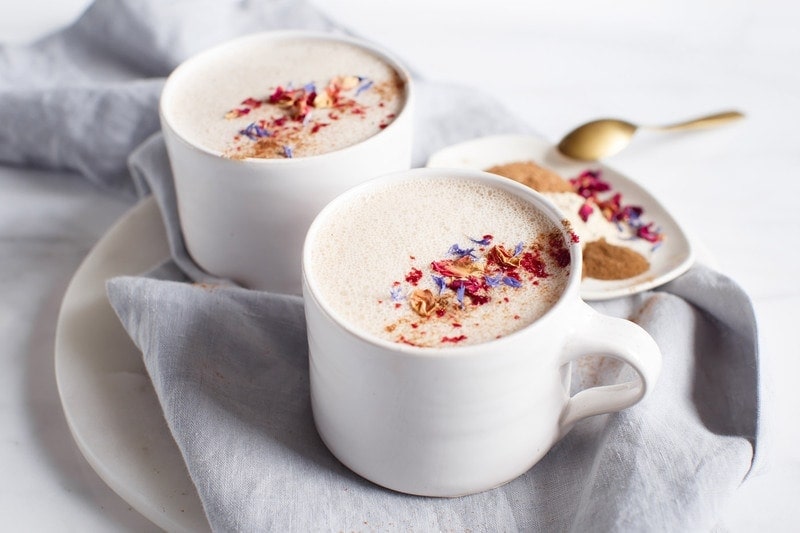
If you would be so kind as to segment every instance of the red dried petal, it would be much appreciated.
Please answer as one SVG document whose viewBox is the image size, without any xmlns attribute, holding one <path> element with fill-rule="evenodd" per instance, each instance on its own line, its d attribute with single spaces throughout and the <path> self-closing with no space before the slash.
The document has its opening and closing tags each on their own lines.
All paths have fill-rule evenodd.
<svg viewBox="0 0 800 533">
<path fill-rule="evenodd" d="M 537 277 L 542 278 L 548 277 L 548 274 L 546 270 L 546 264 L 538 253 L 525 252 L 520 261 L 520 265 L 523 269 Z"/>
<path fill-rule="evenodd" d="M 578 214 L 585 223 L 588 219 L 588 218 L 594 211 L 593 207 L 588 203 L 590 202 L 586 202 L 579 208 Z"/>
<path fill-rule="evenodd" d="M 416 286 L 423 276 L 423 272 L 419 269 L 413 267 L 405 277 L 405 280 L 415 286 Z"/>
</svg>

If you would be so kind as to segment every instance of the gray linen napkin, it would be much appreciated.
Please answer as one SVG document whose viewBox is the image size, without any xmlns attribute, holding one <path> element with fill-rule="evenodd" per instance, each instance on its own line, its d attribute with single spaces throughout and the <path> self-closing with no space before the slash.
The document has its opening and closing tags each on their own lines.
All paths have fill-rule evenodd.
<svg viewBox="0 0 800 533">
<path fill-rule="evenodd" d="M 98 0 L 74 26 L 30 46 L 0 48 L 0 162 L 76 170 L 103 187 L 128 193 L 153 191 L 163 213 L 173 258 L 147 276 L 118 278 L 108 282 L 109 300 L 143 355 L 166 419 L 200 495 L 210 524 L 217 531 L 433 530 L 470 531 L 675 531 L 712 529 L 720 510 L 752 467 L 758 426 L 758 366 L 755 321 L 748 297 L 729 279 L 700 265 L 657 291 L 595 304 L 602 313 L 634 319 L 656 339 L 664 355 L 664 369 L 650 398 L 625 412 L 584 420 L 525 475 L 499 489 L 457 499 L 420 498 L 383 490 L 349 472 L 325 449 L 314 429 L 309 406 L 306 339 L 300 298 L 246 290 L 203 274 L 186 254 L 177 224 L 171 176 L 157 122 L 156 104 L 164 76 L 186 56 L 204 47 L 248 31 L 292 27 L 341 31 L 301 1 L 220 2 L 216 0 L 166 3 L 155 0 Z M 436 148 L 479 135 L 529 130 L 485 95 L 475 90 L 420 81 L 414 159 L 417 166 Z M 604 372 L 576 371 L 577 382 L 615 377 L 625 370 L 612 367 Z M 129 174 L 124 162 L 132 151 Z"/>
<path fill-rule="evenodd" d="M 753 320 L 747 298 L 728 279 L 700 266 L 658 291 L 596 305 L 604 313 L 633 318 L 655 338 L 664 355 L 664 367 L 658 384 L 649 399 L 626 411 L 582 421 L 529 472 L 500 488 L 463 498 L 441 499 L 408 496 L 374 486 L 343 467 L 327 450 L 315 432 L 310 407 L 303 312 L 300 298 L 227 287 L 130 277 L 113 279 L 108 285 L 108 294 L 123 323 L 141 350 L 170 427 L 181 450 L 212 527 L 220 531 L 413 531 L 708 531 L 716 524 L 719 512 L 750 469 L 757 418 Z"/>
<path fill-rule="evenodd" d="M 157 103 L 165 77 L 185 58 L 205 48 L 242 34 L 273 29 L 337 30 L 332 23 L 303 1 L 285 0 L 216 1 L 212 0 L 98 0 L 71 26 L 28 46 L 0 45 L 0 162 L 76 171 L 102 187 L 132 194 L 134 189 L 126 167 L 126 160 L 132 149 L 159 128 Z"/>
</svg>

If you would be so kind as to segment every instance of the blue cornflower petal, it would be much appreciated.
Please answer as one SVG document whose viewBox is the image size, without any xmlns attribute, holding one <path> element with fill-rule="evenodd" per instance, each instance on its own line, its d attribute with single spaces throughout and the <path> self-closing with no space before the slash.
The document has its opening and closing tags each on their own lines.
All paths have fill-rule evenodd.
<svg viewBox="0 0 800 533">
<path fill-rule="evenodd" d="M 464 249 L 460 248 L 458 244 L 453 244 L 448 251 L 449 254 L 454 255 L 461 257 L 469 256 L 475 258 L 474 253 L 473 255 L 474 248 Z"/>
<path fill-rule="evenodd" d="M 522 242 L 520 242 L 516 245 L 513 256 L 516 256 L 520 254 L 523 249 L 524 246 Z"/>
<path fill-rule="evenodd" d="M 485 277 L 486 284 L 490 287 L 497 287 L 502 281 L 502 277 L 498 275 L 494 277 L 488 276 Z"/>
<path fill-rule="evenodd" d="M 285 145 L 283 147 L 283 152 L 286 158 L 293 158 L 293 150 L 291 146 Z"/>
<path fill-rule="evenodd" d="M 355 93 L 355 96 L 357 96 L 362 92 L 369 89 L 373 84 L 373 80 L 367 80 L 367 82 L 359 86 Z"/>
<path fill-rule="evenodd" d="M 397 302 L 401 301 L 405 299 L 401 286 L 394 286 L 390 288 L 390 294 L 392 301 Z"/>
<path fill-rule="evenodd" d="M 271 135 L 270 132 L 261 126 L 255 123 L 252 123 L 238 133 L 246 136 L 252 140 L 256 140 L 262 137 L 268 137 Z"/>
<path fill-rule="evenodd" d="M 488 235 L 479 240 L 471 238 L 472 237 L 468 237 L 470 241 L 478 245 L 485 246 L 490 245 L 492 238 Z"/>
<path fill-rule="evenodd" d="M 443 277 L 432 275 L 431 277 L 436 285 L 440 294 L 443 292 L 446 287 L 446 283 Z"/>
<path fill-rule="evenodd" d="M 462 308 L 463 308 L 463 303 L 466 287 L 463 283 L 457 288 L 456 297 L 456 298 Z"/>
<path fill-rule="evenodd" d="M 502 281 L 504 284 L 514 288 L 518 288 L 522 286 L 522 283 L 518 280 L 514 278 L 506 276 L 507 277 L 503 277 Z"/>
<path fill-rule="evenodd" d="M 312 93 L 316 92 L 316 88 L 314 83 L 313 82 L 309 82 L 311 83 L 307 83 L 304 87 L 304 90 L 307 92 Z"/>
</svg>

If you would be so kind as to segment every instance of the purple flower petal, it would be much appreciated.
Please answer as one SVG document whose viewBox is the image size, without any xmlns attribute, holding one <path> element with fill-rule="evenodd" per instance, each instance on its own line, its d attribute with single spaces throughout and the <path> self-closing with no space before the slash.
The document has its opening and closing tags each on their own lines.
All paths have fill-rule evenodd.
<svg viewBox="0 0 800 533">
<path fill-rule="evenodd" d="M 458 244 L 453 244 L 447 252 L 451 255 L 455 255 L 459 257 L 463 257 L 467 256 L 474 257 L 474 248 L 464 249 L 460 248 Z"/>
<path fill-rule="evenodd" d="M 401 301 L 405 299 L 401 286 L 394 286 L 390 288 L 390 294 L 392 301 L 397 302 Z"/>
<path fill-rule="evenodd" d="M 497 287 L 502 281 L 502 276 L 498 276 L 500 275 L 494 277 L 488 276 L 485 277 L 486 284 L 490 287 Z"/>
<path fill-rule="evenodd" d="M 443 277 L 432 275 L 431 277 L 436 285 L 440 294 L 443 292 L 446 287 L 446 283 Z"/>
<path fill-rule="evenodd" d="M 456 294 L 456 298 L 462 308 L 463 308 L 463 302 L 466 289 L 465 283 L 464 285 L 463 283 L 458 286 Z"/>
<path fill-rule="evenodd" d="M 481 240 L 470 238 L 472 237 L 468 237 L 470 241 L 478 245 L 485 246 L 489 245 L 492 241 L 493 236 L 489 235 L 484 235 Z"/>
<path fill-rule="evenodd" d="M 359 86 L 355 93 L 355 97 L 356 96 L 360 95 L 363 91 L 368 90 L 373 85 L 373 81 L 371 80 L 367 80 L 366 82 Z M 362 80 L 367 78 L 359 78 L 362 79 Z"/>
</svg>

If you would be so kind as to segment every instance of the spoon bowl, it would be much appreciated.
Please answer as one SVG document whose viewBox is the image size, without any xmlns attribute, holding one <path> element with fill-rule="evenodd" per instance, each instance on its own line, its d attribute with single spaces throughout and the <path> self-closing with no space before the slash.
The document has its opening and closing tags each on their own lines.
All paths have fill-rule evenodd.
<svg viewBox="0 0 800 533">
<path fill-rule="evenodd" d="M 576 128 L 566 135 L 557 146 L 559 152 L 571 158 L 586 161 L 593 161 L 616 154 L 628 146 L 637 130 L 643 128 L 664 131 L 674 131 L 712 127 L 743 118 L 743 114 L 737 111 L 727 111 L 664 126 L 639 126 L 623 120 L 615 119 L 599 119 L 584 124 Z"/>
</svg>

